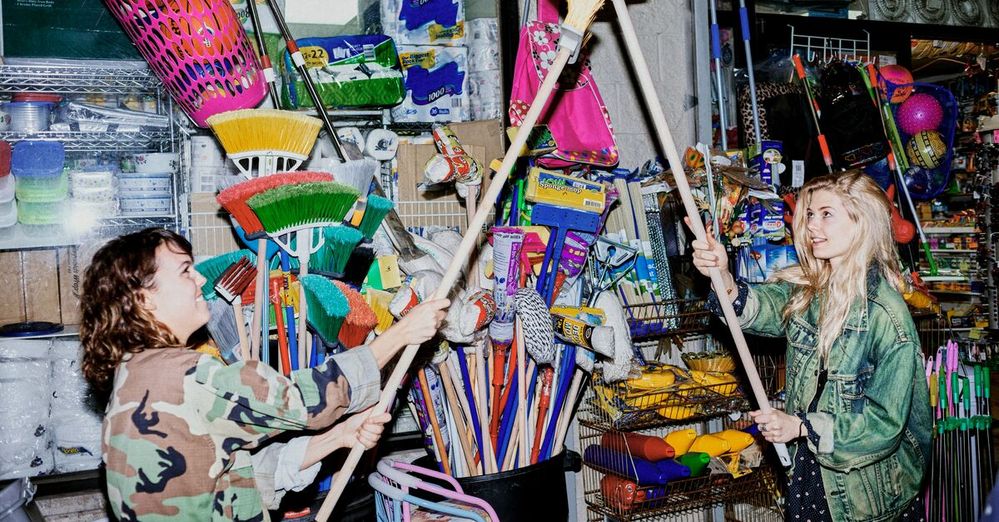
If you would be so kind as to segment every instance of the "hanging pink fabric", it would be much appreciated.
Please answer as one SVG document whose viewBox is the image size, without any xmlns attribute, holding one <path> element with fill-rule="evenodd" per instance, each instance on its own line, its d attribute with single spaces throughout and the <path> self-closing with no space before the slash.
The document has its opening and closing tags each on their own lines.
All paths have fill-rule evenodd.
<svg viewBox="0 0 999 522">
<path fill-rule="evenodd" d="M 557 168 L 579 163 L 608 167 L 617 165 L 619 156 L 609 115 L 592 76 L 588 56 L 583 52 L 575 65 L 568 66 L 563 73 L 553 94 L 542 113 L 538 124 L 547 126 L 555 142 L 556 150 L 538 159 L 546 167 Z M 533 21 L 522 27 L 513 79 L 509 115 L 511 126 L 519 126 L 556 55 L 560 32 L 556 7 L 551 3 L 558 0 L 538 0 L 538 21 Z"/>
</svg>

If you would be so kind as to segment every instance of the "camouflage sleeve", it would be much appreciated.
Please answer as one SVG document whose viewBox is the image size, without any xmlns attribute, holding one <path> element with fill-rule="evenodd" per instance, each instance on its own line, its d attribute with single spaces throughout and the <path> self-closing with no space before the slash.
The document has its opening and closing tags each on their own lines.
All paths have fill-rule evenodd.
<svg viewBox="0 0 999 522">
<path fill-rule="evenodd" d="M 271 442 L 251 454 L 255 481 L 265 506 L 272 510 L 278 509 L 285 494 L 290 491 L 300 491 L 314 482 L 321 466 L 321 461 L 304 470 L 301 468 L 311 436 L 295 437 L 287 442 Z"/>
<path fill-rule="evenodd" d="M 256 361 L 242 362 L 229 366 L 207 355 L 200 357 L 194 370 L 195 387 L 208 392 L 199 407 L 215 432 L 226 434 L 227 451 L 240 447 L 248 449 L 283 431 L 323 428 L 332 424 L 345 413 L 361 410 L 374 403 L 379 393 L 380 373 L 373 355 L 368 347 L 359 347 L 329 358 L 319 366 L 292 372 L 289 379 L 270 367 Z"/>
</svg>

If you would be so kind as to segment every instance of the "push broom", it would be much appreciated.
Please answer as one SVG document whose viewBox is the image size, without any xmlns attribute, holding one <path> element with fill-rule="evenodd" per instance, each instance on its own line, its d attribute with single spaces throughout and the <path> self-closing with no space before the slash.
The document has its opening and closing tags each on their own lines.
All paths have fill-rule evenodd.
<svg viewBox="0 0 999 522">
<path fill-rule="evenodd" d="M 482 199 L 488 202 L 496 201 L 532 129 L 538 120 L 553 91 L 554 87 L 566 64 L 577 54 L 584 35 L 597 12 L 603 4 L 603 0 L 569 0 L 568 12 L 561 29 L 562 33 L 558 51 L 525 117 L 504 157 L 502 164 Z M 441 283 L 430 299 L 439 299 L 447 296 L 456 282 L 465 262 L 469 257 L 488 216 L 490 209 L 488 205 L 482 205 L 477 210 L 465 233 Z M 364 451 L 364 445 L 357 444 L 351 450 L 341 470 L 337 473 L 330 490 L 318 513 L 317 520 L 324 522 L 328 519 Z M 374 411 L 385 412 L 419 348 L 419 345 L 409 345 L 402 353 L 384 387 Z"/>
<path fill-rule="evenodd" d="M 654 125 L 660 149 L 666 154 L 675 185 L 681 197 L 693 232 L 698 240 L 706 241 L 706 233 L 684 173 L 683 166 L 672 137 L 646 61 L 642 53 L 636 33 L 626 7 L 625 0 L 612 0 L 624 38 L 628 56 L 634 68 L 647 107 Z M 766 393 L 738 322 L 738 318 L 730 301 L 721 297 L 719 301 L 755 398 L 761 410 L 766 413 L 772 410 Z M 786 468 L 792 465 L 785 445 L 780 443 L 774 445 L 781 462 Z M 713 287 L 720 290 L 724 288 L 720 270 L 716 268 L 710 271 L 710 277 Z"/>
</svg>

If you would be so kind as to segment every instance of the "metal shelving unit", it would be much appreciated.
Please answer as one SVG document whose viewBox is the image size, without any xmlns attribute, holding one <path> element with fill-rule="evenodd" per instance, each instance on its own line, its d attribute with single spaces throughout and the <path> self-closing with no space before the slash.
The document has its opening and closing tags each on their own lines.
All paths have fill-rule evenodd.
<svg viewBox="0 0 999 522">
<path fill-rule="evenodd" d="M 162 84 L 144 62 L 119 62 L 115 63 L 65 60 L 52 62 L 0 64 L 0 96 L 24 92 L 55 93 L 69 98 L 92 95 L 115 96 L 143 95 L 156 97 L 159 113 L 171 116 L 171 125 L 165 129 L 144 129 L 97 132 L 79 131 L 0 132 L 0 138 L 13 144 L 20 140 L 61 141 L 67 153 L 107 152 L 124 154 L 146 152 L 179 152 L 179 140 L 182 134 L 173 118 L 173 105 Z M 174 211 L 171 215 L 143 216 L 120 215 L 101 217 L 88 227 L 74 222 L 79 228 L 51 226 L 39 227 L 16 225 L 0 239 L 0 250 L 36 249 L 76 245 L 96 238 L 114 236 L 152 226 L 160 226 L 177 230 L 180 226 L 181 205 L 179 173 L 174 173 Z"/>
</svg>

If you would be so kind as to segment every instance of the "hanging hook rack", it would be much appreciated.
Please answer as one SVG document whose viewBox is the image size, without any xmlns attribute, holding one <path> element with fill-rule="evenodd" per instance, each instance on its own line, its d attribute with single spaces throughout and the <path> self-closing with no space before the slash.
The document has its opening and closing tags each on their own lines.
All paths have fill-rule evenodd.
<svg viewBox="0 0 999 522">
<path fill-rule="evenodd" d="M 802 34 L 796 32 L 794 25 L 788 24 L 791 30 L 789 50 L 789 58 L 797 53 L 804 57 L 809 62 L 815 62 L 817 56 L 821 55 L 821 61 L 825 63 L 837 58 L 850 61 L 861 62 L 867 62 L 871 61 L 870 42 L 870 34 L 867 30 L 863 30 L 865 37 L 861 39 L 854 39 Z"/>
</svg>

